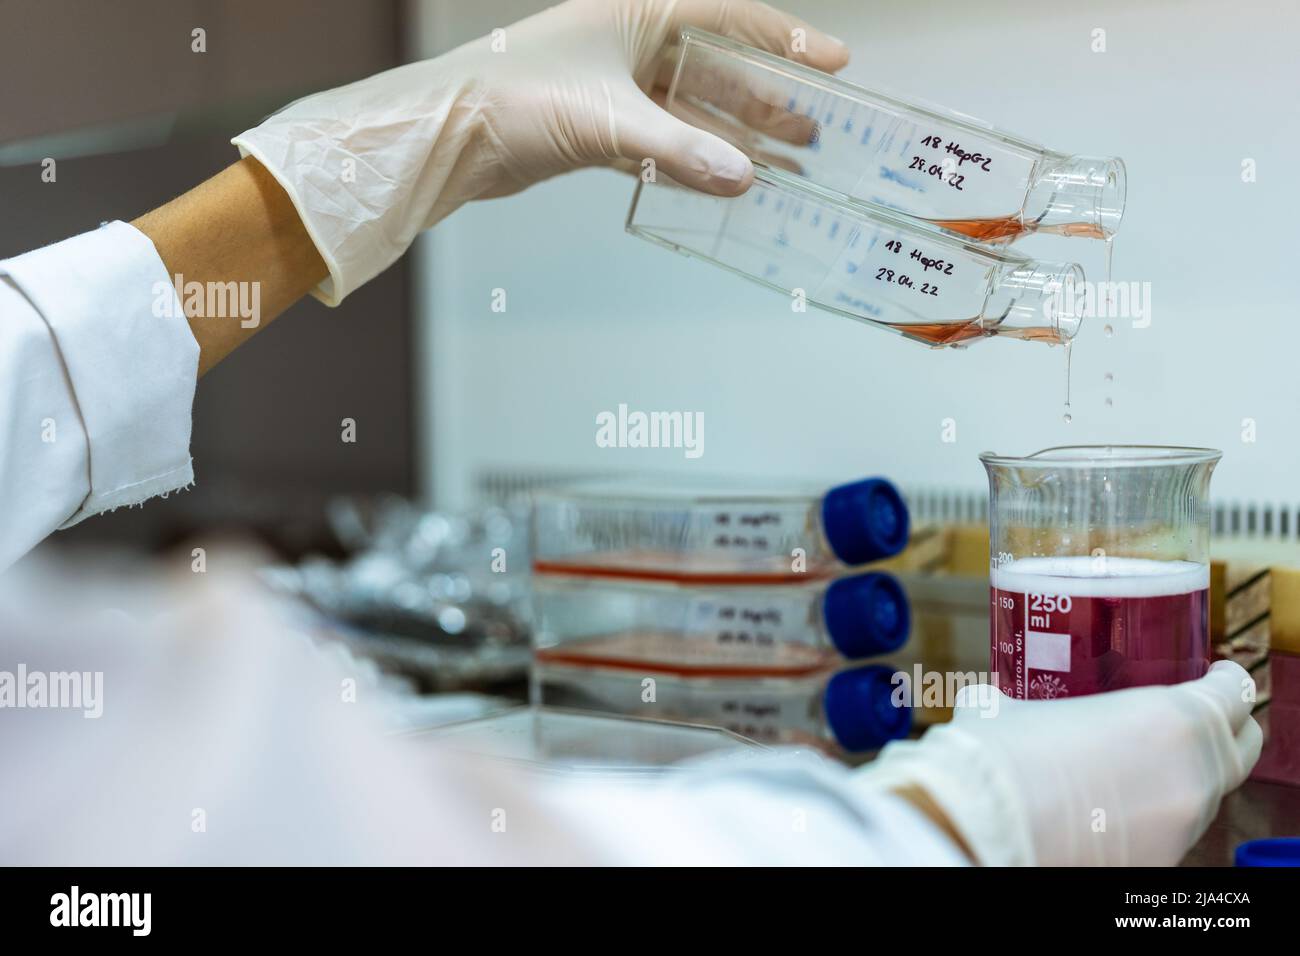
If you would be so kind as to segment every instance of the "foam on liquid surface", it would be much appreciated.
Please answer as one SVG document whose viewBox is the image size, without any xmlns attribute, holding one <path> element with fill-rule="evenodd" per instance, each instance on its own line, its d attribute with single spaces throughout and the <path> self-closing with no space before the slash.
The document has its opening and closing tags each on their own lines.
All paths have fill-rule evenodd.
<svg viewBox="0 0 1300 956">
<path fill-rule="evenodd" d="M 1207 589 L 1209 585 L 1209 569 L 1207 565 L 1184 561 L 1162 561 L 1149 559 L 1118 557 L 1065 556 L 1017 559 L 991 572 L 991 583 L 996 589 L 1013 592 L 1094 597 L 1139 598 L 1184 594 Z"/>
</svg>

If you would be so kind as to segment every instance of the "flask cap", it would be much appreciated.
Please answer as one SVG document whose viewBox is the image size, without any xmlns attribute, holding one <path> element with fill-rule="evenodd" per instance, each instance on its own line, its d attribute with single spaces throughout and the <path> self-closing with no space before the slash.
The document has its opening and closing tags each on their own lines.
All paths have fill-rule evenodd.
<svg viewBox="0 0 1300 956">
<path fill-rule="evenodd" d="M 908 735 L 912 721 L 911 708 L 905 702 L 898 706 L 893 699 L 895 688 L 893 668 L 881 665 L 869 665 L 843 671 L 833 676 L 827 684 L 824 694 L 824 713 L 835 739 L 846 751 L 858 752 L 878 749 L 890 741 Z"/>
<path fill-rule="evenodd" d="M 910 631 L 910 611 L 906 594 L 895 577 L 883 572 L 870 572 L 836 580 L 827 589 L 822 602 L 823 618 L 827 632 L 839 653 L 849 659 L 870 657 L 894 651 L 904 644 Z"/>
<path fill-rule="evenodd" d="M 894 555 L 907 545 L 909 525 L 907 508 L 897 489 L 887 480 L 876 477 L 838 486 L 827 492 L 822 503 L 822 522 L 825 535 L 836 557 L 846 565 L 858 565 Z"/>
</svg>

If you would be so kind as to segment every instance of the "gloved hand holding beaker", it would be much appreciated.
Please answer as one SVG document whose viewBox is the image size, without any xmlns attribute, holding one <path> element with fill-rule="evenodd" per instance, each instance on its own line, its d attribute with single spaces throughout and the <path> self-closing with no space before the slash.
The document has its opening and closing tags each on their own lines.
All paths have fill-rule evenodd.
<svg viewBox="0 0 1300 956">
<path fill-rule="evenodd" d="M 752 182 L 752 164 L 738 148 L 667 113 L 661 106 L 671 74 L 671 47 L 683 26 L 698 26 L 831 72 L 844 66 L 849 56 L 843 44 L 762 3 L 738 0 L 571 0 L 436 58 L 402 67 L 294 103 L 232 141 L 268 169 L 290 197 L 331 275 L 313 294 L 332 305 L 393 263 L 417 235 L 471 199 L 504 196 L 560 173 L 586 166 L 639 164 L 646 159 L 683 184 L 720 195 L 739 195 Z"/>
<path fill-rule="evenodd" d="M 1214 664 L 1205 677 L 1175 685 L 1136 688 L 1063 700 L 1019 701 L 985 685 L 962 689 L 952 723 L 930 730 L 920 741 L 892 743 L 862 776 L 865 786 L 896 791 L 920 790 L 933 800 L 976 861 L 988 865 L 1175 865 L 1208 827 L 1224 795 L 1242 783 L 1259 757 L 1263 734 L 1250 713 L 1256 695 L 1253 680 L 1240 665 L 1225 661 Z"/>
</svg>

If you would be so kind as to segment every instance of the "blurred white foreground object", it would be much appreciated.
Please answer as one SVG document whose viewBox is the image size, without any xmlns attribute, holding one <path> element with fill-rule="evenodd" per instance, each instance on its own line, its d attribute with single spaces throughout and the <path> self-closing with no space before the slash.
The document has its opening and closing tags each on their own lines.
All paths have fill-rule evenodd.
<svg viewBox="0 0 1300 956">
<path fill-rule="evenodd" d="M 719 728 L 538 707 L 519 707 L 491 716 L 469 720 L 416 735 L 451 750 L 509 761 L 525 768 L 548 772 L 629 775 L 658 773 L 699 757 L 747 759 L 768 749 L 758 744 Z"/>
<path fill-rule="evenodd" d="M 220 571 L 238 562 L 210 547 L 207 574 L 191 574 L 188 553 L 175 559 L 180 572 L 124 567 L 110 579 L 101 560 L 88 568 L 42 567 L 34 560 L 0 578 L 0 653 L 0 716 L 0 859 L 11 864 L 98 865 L 163 864 L 530 864 L 677 862 L 690 864 L 962 862 L 957 850 L 918 813 L 896 797 L 849 798 L 852 772 L 806 755 L 764 755 L 733 762 L 725 753 L 754 753 L 749 743 L 721 732 L 617 719 L 618 739 L 585 737 L 553 722 L 544 726 L 543 750 L 575 767 L 600 748 L 621 747 L 625 769 L 721 751 L 725 757 L 669 775 L 535 775 L 513 762 L 468 754 L 481 746 L 430 746 L 430 735 L 393 736 L 384 729 L 394 703 L 364 662 L 315 645 L 248 575 Z M 669 740 L 628 731 L 628 724 L 668 727 Z M 48 687 L 64 689 L 52 702 Z"/>
<path fill-rule="evenodd" d="M 918 744 L 895 744 L 878 765 L 857 772 L 803 751 L 699 761 L 673 774 L 527 774 L 507 760 L 468 756 L 417 737 L 393 737 L 383 730 L 385 686 L 347 656 L 321 650 L 246 576 L 221 570 L 238 564 L 237 557 L 210 547 L 207 573 L 191 574 L 188 552 L 172 560 L 179 571 L 104 566 L 41 568 L 33 561 L 0 578 L 0 860 L 10 864 L 90 865 L 173 864 L 553 864 L 586 863 L 765 864 L 961 864 L 967 858 L 943 832 L 941 816 L 927 817 L 893 788 L 926 790 L 981 862 L 1174 862 L 1204 828 L 1224 791 L 1240 782 L 1259 752 L 1259 732 L 1239 698 L 1249 679 L 1237 665 L 1218 665 L 1202 680 L 1065 701 L 1003 703 L 996 718 L 971 709 Z M 1098 807 L 1108 816 L 1104 835 L 1090 829 Z"/>
</svg>

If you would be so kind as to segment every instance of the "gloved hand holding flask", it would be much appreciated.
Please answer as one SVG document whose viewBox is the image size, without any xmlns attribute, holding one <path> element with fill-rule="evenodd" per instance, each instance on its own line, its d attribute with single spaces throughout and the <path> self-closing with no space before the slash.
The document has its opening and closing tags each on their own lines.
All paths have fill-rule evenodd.
<svg viewBox="0 0 1300 956">
<path fill-rule="evenodd" d="M 433 59 L 408 65 L 294 103 L 232 141 L 268 169 L 289 196 L 331 274 L 313 293 L 332 305 L 393 263 L 420 233 L 471 199 L 505 196 L 552 176 L 582 167 L 608 165 L 639 166 L 646 159 L 683 184 L 718 195 L 737 195 L 749 186 L 753 173 L 750 161 L 734 146 L 669 114 L 662 107 L 673 59 L 670 51 L 684 25 L 699 26 L 823 70 L 836 71 L 846 64 L 849 53 L 841 43 L 762 3 L 709 0 L 571 0 Z"/>
</svg>

